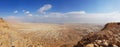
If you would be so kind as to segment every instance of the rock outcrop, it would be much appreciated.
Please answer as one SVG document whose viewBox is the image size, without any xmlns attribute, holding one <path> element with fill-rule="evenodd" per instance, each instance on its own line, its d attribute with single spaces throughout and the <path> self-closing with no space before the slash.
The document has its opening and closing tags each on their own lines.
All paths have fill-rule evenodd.
<svg viewBox="0 0 120 47">
<path fill-rule="evenodd" d="M 90 33 L 82 38 L 78 43 L 78 44 L 73 47 L 119 47 L 120 47 L 120 23 L 107 23 L 103 29 L 102 30 L 98 32 L 94 32 Z M 95 46 L 93 46 L 93 45 L 94 45 Z"/>
<path fill-rule="evenodd" d="M 4 18 L 0 18 L 0 28 L 9 28 L 8 24 L 2 19 Z"/>
<path fill-rule="evenodd" d="M 0 47 L 11 47 L 11 38 L 8 30 L 9 28 L 9 27 L 5 21 L 1 18 L 0 19 Z"/>
</svg>

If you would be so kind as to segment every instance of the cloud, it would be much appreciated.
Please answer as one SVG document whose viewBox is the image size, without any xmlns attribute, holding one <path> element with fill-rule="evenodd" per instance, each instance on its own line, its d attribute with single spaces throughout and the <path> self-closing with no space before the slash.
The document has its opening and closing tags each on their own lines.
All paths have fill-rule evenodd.
<svg viewBox="0 0 120 47">
<path fill-rule="evenodd" d="M 28 16 L 34 16 L 32 14 L 28 14 Z"/>
<path fill-rule="evenodd" d="M 28 16 L 34 16 L 29 12 L 31 11 L 22 10 L 24 14 L 26 14 Z"/>
<path fill-rule="evenodd" d="M 31 12 L 27 11 L 24 13 L 28 14 Z"/>
<path fill-rule="evenodd" d="M 42 6 L 38 11 L 43 14 L 45 14 L 47 10 L 51 9 L 52 7 L 52 5 L 50 4 L 46 4 Z"/>
<path fill-rule="evenodd" d="M 27 10 L 22 10 L 22 12 L 25 12 Z"/>
<path fill-rule="evenodd" d="M 16 13 L 15 14 L 19 12 L 16 10 L 12 13 Z"/>
<path fill-rule="evenodd" d="M 30 11 L 24 10 L 22 10 L 23 13 L 28 14 L 30 13 Z"/>
<path fill-rule="evenodd" d="M 14 19 L 18 19 L 25 22 L 30 22 L 45 23 L 100 23 L 115 22 L 120 22 L 120 13 L 118 12 L 104 13 L 87 13 L 84 11 L 74 11 L 70 12 L 62 13 L 57 12 L 53 12 L 45 14 L 44 15 L 40 14 L 36 16 L 36 14 L 34 15 L 30 13 L 26 15 L 28 16 L 21 16 L 17 17 L 19 16 L 14 16 L 13 20 Z"/>
<path fill-rule="evenodd" d="M 86 12 L 84 11 L 75 11 L 71 12 L 66 13 L 68 14 L 86 14 Z"/>
</svg>

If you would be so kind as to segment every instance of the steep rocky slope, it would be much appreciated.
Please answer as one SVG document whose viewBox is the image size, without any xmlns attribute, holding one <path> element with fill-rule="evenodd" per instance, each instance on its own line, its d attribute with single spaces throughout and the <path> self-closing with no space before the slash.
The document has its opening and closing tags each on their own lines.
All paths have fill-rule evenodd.
<svg viewBox="0 0 120 47">
<path fill-rule="evenodd" d="M 76 47 L 120 47 L 120 23 L 107 23 L 103 29 L 101 31 L 97 32 L 92 32 L 85 36 L 79 41 L 77 45 L 73 46 Z"/>
<path fill-rule="evenodd" d="M 9 28 L 9 26 L 7 22 L 5 22 L 1 17 L 0 20 L 0 47 L 11 47 L 12 45 L 13 38 L 16 39 L 17 32 L 15 32 Z"/>
</svg>

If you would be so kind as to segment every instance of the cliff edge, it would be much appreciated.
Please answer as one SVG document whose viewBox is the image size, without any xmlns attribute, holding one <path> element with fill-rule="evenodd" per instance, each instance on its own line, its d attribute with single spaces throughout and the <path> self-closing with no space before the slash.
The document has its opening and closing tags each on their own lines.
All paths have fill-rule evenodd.
<svg viewBox="0 0 120 47">
<path fill-rule="evenodd" d="M 117 23 L 112 22 L 114 23 L 107 23 L 104 28 L 100 31 L 98 32 L 94 32 L 90 33 L 82 38 L 78 43 L 78 44 L 73 47 L 120 47 L 120 23 L 119 22 Z"/>
</svg>

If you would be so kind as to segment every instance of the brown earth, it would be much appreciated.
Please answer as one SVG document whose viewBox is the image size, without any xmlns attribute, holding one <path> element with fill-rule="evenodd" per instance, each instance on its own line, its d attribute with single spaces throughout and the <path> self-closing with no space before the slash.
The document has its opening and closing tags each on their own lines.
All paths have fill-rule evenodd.
<svg viewBox="0 0 120 47">
<path fill-rule="evenodd" d="M 99 25 L 95 25 L 81 24 L 62 24 L 64 25 L 56 24 L 47 24 L 43 23 L 45 24 L 39 23 L 19 23 L 11 22 L 7 22 L 1 18 L 0 19 L 0 47 L 72 47 L 76 44 L 77 44 L 78 41 L 81 40 L 82 36 L 86 35 L 90 32 L 95 31 L 101 31 L 99 30 L 103 27 Z M 95 28 L 92 28 L 93 27 Z"/>
<path fill-rule="evenodd" d="M 73 46 L 76 47 L 120 47 L 120 23 L 116 23 L 112 22 L 114 23 L 107 23 L 103 29 L 101 31 L 97 32 L 92 32 L 85 36 L 79 41 L 77 45 Z"/>
</svg>

